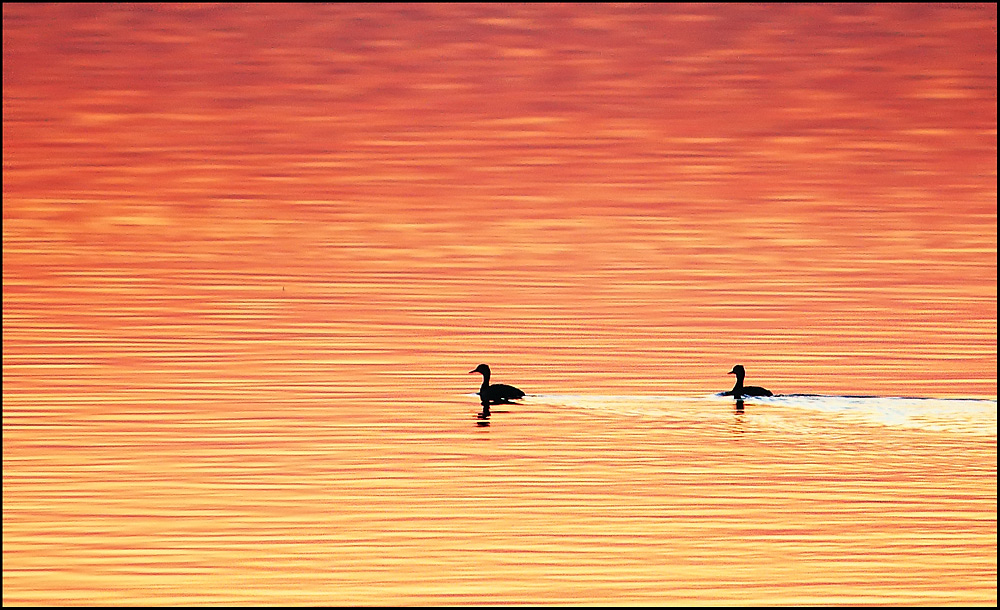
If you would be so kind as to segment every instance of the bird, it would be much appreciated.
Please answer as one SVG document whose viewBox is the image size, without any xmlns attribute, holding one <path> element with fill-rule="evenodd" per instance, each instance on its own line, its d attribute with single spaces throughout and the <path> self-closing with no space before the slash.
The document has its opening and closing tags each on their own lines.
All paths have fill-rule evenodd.
<svg viewBox="0 0 1000 610">
<path fill-rule="evenodd" d="M 481 364 L 468 373 L 479 373 L 483 375 L 483 382 L 478 393 L 484 408 L 491 404 L 506 403 L 511 400 L 523 398 L 525 394 L 521 389 L 505 384 L 490 384 L 491 369 L 487 364 Z"/>
<path fill-rule="evenodd" d="M 738 399 L 744 396 L 774 396 L 771 391 L 761 387 L 755 386 L 744 386 L 743 381 L 746 375 L 744 367 L 738 364 L 734 366 L 728 374 L 736 374 L 736 382 L 732 390 L 723 393 L 722 396 L 733 396 Z"/>
</svg>

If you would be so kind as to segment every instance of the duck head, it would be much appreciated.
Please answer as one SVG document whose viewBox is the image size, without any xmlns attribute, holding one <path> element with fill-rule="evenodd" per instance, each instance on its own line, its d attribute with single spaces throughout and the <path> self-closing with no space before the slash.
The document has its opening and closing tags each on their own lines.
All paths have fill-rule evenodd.
<svg viewBox="0 0 1000 610">
<path fill-rule="evenodd" d="M 485 364 L 479 364 L 476 368 L 469 372 L 470 374 L 475 373 L 479 373 L 489 377 L 490 373 L 490 367 Z"/>
<path fill-rule="evenodd" d="M 735 365 L 732 369 L 728 374 L 732 374 L 736 375 L 737 379 L 742 380 L 745 376 L 745 368 L 741 365 Z"/>
</svg>

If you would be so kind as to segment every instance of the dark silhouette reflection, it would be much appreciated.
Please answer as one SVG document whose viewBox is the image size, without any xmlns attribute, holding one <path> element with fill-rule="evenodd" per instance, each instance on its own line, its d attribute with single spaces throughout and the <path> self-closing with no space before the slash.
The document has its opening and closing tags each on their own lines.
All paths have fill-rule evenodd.
<svg viewBox="0 0 1000 610">
<path fill-rule="evenodd" d="M 743 411 L 743 400 L 737 402 L 735 407 L 733 409 L 733 433 L 737 436 L 741 436 L 747 433 L 743 426 L 746 424 L 747 419 L 746 412 Z"/>
<path fill-rule="evenodd" d="M 733 396 L 739 400 L 744 396 L 774 396 L 771 391 L 761 387 L 755 386 L 744 386 L 743 382 L 746 374 L 743 365 L 735 365 L 728 374 L 736 374 L 736 382 L 732 390 L 723 393 L 722 396 Z"/>
<path fill-rule="evenodd" d="M 494 404 L 508 403 L 512 400 L 523 398 L 526 394 L 521 390 L 512 386 L 504 384 L 489 384 L 491 374 L 490 367 L 485 364 L 480 364 L 477 368 L 469 372 L 470 374 L 475 373 L 479 373 L 483 375 L 483 381 L 478 393 L 481 399 L 481 403 L 484 407 L 484 413 L 488 413 L 488 404 Z"/>
<path fill-rule="evenodd" d="M 477 414 L 477 426 L 482 427 L 486 427 L 490 425 L 490 419 L 491 413 L 489 405 L 484 404 L 481 412 Z"/>
<path fill-rule="evenodd" d="M 737 400 L 734 410 L 733 431 L 738 435 L 742 435 L 746 433 L 744 426 L 746 419 L 743 402 L 742 400 Z"/>
</svg>

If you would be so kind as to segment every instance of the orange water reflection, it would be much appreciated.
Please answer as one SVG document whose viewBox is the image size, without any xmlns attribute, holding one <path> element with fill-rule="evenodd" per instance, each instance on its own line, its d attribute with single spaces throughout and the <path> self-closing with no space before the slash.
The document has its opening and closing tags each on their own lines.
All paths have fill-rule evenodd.
<svg viewBox="0 0 1000 610">
<path fill-rule="evenodd" d="M 683 427 L 576 411 L 541 401 L 527 414 L 476 429 L 465 397 L 477 384 L 464 372 L 481 361 L 531 393 L 701 396 L 730 387 L 732 364 L 745 363 L 754 381 L 784 393 L 996 398 L 996 6 L 776 6 L 204 5 L 4 5 L 4 603 L 388 603 L 615 600 L 786 603 L 988 603 L 996 599 L 995 443 L 820 426 L 836 443 L 763 430 L 748 409 L 747 444 L 731 448 L 731 426 L 685 434 Z"/>
</svg>

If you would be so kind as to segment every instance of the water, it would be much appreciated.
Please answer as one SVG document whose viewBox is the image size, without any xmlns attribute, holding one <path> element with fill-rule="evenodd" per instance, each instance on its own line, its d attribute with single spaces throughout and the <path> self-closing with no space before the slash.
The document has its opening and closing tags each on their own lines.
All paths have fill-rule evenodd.
<svg viewBox="0 0 1000 610">
<path fill-rule="evenodd" d="M 3 604 L 429 605 L 511 603 L 618 604 L 996 604 L 996 271 L 995 6 L 533 7 L 173 7 L 4 5 Z M 472 368 L 482 362 L 529 396 L 481 418 Z M 731 387 L 736 363 L 777 396 L 735 402 L 715 394 Z"/>
<path fill-rule="evenodd" d="M 813 430 L 819 421 L 841 425 L 883 426 L 952 433 L 967 436 L 988 438 L 996 435 L 997 410 L 996 400 L 915 398 L 862 396 L 828 396 L 805 394 L 794 394 L 769 397 L 746 397 L 740 406 L 730 397 L 714 395 L 704 397 L 656 396 L 546 395 L 534 397 L 550 404 L 642 417 L 686 418 L 686 425 L 696 425 L 693 420 L 729 420 L 728 409 L 719 409 L 720 404 L 731 406 L 737 411 L 751 409 L 760 424 L 766 417 L 768 426 L 794 428 L 800 432 Z M 693 411 L 684 407 L 707 402 L 703 408 Z"/>
</svg>

